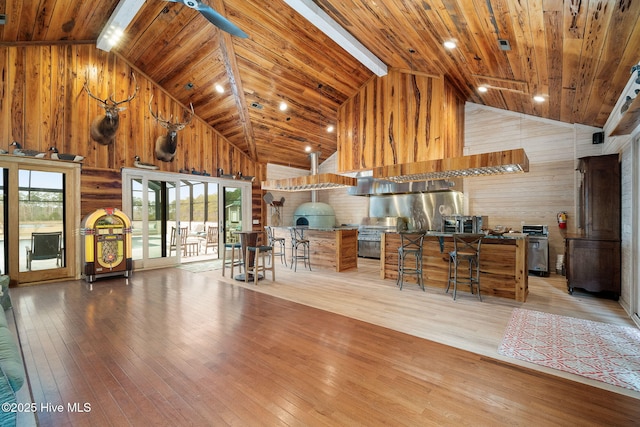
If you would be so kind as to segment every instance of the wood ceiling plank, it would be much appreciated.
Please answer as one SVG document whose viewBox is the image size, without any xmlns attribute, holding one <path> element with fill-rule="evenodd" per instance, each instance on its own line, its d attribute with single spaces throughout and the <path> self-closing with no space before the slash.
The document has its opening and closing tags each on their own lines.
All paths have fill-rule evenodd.
<svg viewBox="0 0 640 427">
<path fill-rule="evenodd" d="M 562 12 L 556 11 L 544 11 L 545 25 L 545 38 L 548 55 L 548 62 L 547 76 L 548 85 L 547 90 L 542 92 L 548 95 L 545 105 L 549 112 L 540 115 L 556 120 L 561 120 L 561 107 L 563 59 L 562 50 L 562 27 L 563 21 L 562 16 Z"/>
<path fill-rule="evenodd" d="M 572 121 L 578 123 L 585 123 L 584 119 L 586 116 L 586 107 L 590 101 L 591 93 L 591 85 L 596 74 L 599 58 L 605 39 L 605 31 L 610 21 L 613 8 L 606 6 L 610 5 L 597 0 L 589 0 L 588 5 L 584 40 L 581 53 L 577 79 L 575 100 L 574 101 Z M 597 101 L 591 98 L 592 103 Z"/>
<path fill-rule="evenodd" d="M 82 8 L 87 9 L 90 3 L 74 3 L 70 5 L 67 1 L 53 1 L 51 7 L 51 19 L 46 32 L 45 39 L 50 40 L 61 40 L 67 38 L 73 38 L 73 31 L 75 28 L 77 23 L 76 18 L 82 19 L 86 16 L 87 12 L 80 11 Z"/>
<path fill-rule="evenodd" d="M 235 54 L 233 49 L 232 36 L 225 33 L 220 39 L 220 49 L 223 62 L 228 77 L 230 90 L 234 97 L 237 111 L 239 116 L 239 120 L 244 132 L 244 142 L 247 147 L 247 151 L 249 156 L 252 160 L 259 161 L 256 149 L 255 137 L 252 124 L 250 120 L 241 79 L 237 63 Z"/>
<path fill-rule="evenodd" d="M 638 29 L 636 16 L 640 15 L 640 2 L 630 2 L 626 4 L 622 2 L 616 2 L 612 7 L 612 14 L 608 26 L 620 30 L 615 32 L 607 32 L 603 45 L 595 80 L 591 90 L 591 96 L 604 102 L 598 103 L 594 102 L 590 103 L 590 107 L 584 116 L 583 122 L 586 123 L 606 121 L 610 113 L 606 105 L 615 105 L 620 95 L 618 91 L 612 89 L 612 87 L 624 87 L 628 81 L 629 73 L 618 66 L 620 59 L 625 57 L 625 52 L 629 47 L 632 37 L 633 31 Z M 632 56 L 636 61 L 640 58 L 637 50 Z"/>
<path fill-rule="evenodd" d="M 152 49 L 155 45 L 154 41 L 162 35 L 170 26 L 173 16 L 166 7 L 166 2 L 146 2 L 128 27 L 125 36 L 125 43 L 121 43 L 113 49 L 120 53 L 132 63 L 141 63 L 139 59 L 148 49 Z"/>
</svg>

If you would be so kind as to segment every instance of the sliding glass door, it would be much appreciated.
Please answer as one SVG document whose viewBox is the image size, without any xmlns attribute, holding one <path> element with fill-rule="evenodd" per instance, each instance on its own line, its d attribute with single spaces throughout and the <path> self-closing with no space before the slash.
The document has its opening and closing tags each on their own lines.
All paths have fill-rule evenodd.
<svg viewBox="0 0 640 427">
<path fill-rule="evenodd" d="M 221 245 L 236 238 L 233 232 L 242 230 L 245 225 L 241 218 L 250 217 L 251 184 L 247 182 L 239 182 L 237 186 L 234 181 L 218 178 L 124 168 L 123 173 L 123 209 L 132 219 L 133 224 L 132 243 L 134 268 L 139 269 L 173 265 L 182 263 L 217 259 L 221 253 Z M 226 186 L 227 181 L 235 185 Z"/>
</svg>

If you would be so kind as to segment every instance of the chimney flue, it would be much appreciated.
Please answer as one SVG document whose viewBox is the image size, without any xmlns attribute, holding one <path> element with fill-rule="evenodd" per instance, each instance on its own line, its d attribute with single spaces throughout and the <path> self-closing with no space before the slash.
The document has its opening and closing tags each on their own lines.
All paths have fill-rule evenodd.
<svg viewBox="0 0 640 427">
<path fill-rule="evenodd" d="M 317 152 L 312 152 L 308 155 L 311 161 L 311 175 L 316 175 L 318 174 L 318 170 L 319 158 L 320 152 L 316 151 Z M 311 201 L 315 203 L 316 201 L 317 203 L 317 191 L 313 190 L 312 192 L 311 190 Z"/>
</svg>

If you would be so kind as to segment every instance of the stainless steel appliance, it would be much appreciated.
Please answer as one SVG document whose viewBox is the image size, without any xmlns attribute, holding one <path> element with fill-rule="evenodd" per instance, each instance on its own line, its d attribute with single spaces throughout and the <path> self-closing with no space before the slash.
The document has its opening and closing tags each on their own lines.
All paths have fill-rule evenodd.
<svg viewBox="0 0 640 427">
<path fill-rule="evenodd" d="M 549 255 L 548 232 L 548 225 L 523 225 L 522 233 L 529 235 L 528 252 L 528 271 L 544 276 L 549 275 Z"/>
<path fill-rule="evenodd" d="M 369 218 L 364 218 L 358 230 L 358 256 L 362 257 L 380 259 L 381 247 L 381 237 L 382 233 L 396 231 L 397 227 L 398 219 L 397 217 L 387 217 L 377 218 L 367 217 Z"/>
<path fill-rule="evenodd" d="M 397 217 L 407 218 L 407 229 L 416 230 L 423 230 L 440 231 L 442 224 L 442 215 L 463 214 L 463 192 L 451 190 L 432 190 L 446 188 L 446 184 L 440 184 L 436 186 L 435 182 L 421 186 L 401 187 L 397 184 L 377 180 L 372 182 L 367 182 L 373 186 L 367 190 L 362 182 L 361 192 L 355 195 L 367 195 L 369 199 L 369 206 L 368 217 L 374 218 Z M 410 191 L 406 192 L 391 193 L 391 191 Z M 426 192 L 413 192 L 422 189 Z M 359 187 L 362 180 L 358 179 Z M 418 183 L 404 183 L 408 184 L 420 184 Z"/>
<path fill-rule="evenodd" d="M 472 216 L 452 215 L 450 216 L 443 216 L 442 221 L 442 231 L 446 233 L 480 233 L 482 229 L 488 226 L 488 216 Z"/>
</svg>

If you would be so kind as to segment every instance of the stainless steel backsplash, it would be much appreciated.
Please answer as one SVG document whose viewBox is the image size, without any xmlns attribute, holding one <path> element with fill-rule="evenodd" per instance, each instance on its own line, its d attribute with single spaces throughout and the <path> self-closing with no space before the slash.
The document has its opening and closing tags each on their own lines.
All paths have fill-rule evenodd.
<svg viewBox="0 0 640 427">
<path fill-rule="evenodd" d="M 403 217 L 408 219 L 408 230 L 429 230 L 442 231 L 442 216 L 450 215 L 463 214 L 463 193 L 456 191 L 441 191 L 439 192 L 398 194 L 390 195 L 370 196 L 369 211 L 369 217 Z"/>
</svg>

